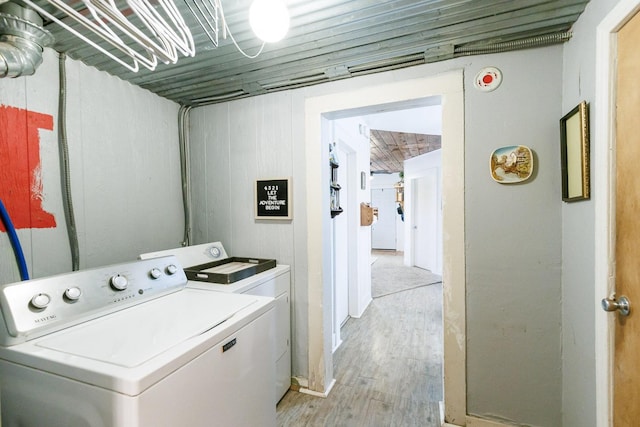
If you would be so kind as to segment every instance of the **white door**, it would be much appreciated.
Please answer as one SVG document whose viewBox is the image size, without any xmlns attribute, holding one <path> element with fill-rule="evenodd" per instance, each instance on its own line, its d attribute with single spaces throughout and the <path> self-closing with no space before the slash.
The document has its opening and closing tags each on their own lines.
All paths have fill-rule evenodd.
<svg viewBox="0 0 640 427">
<path fill-rule="evenodd" d="M 396 205 L 396 192 L 394 188 L 386 188 L 384 189 L 372 189 L 371 194 L 371 205 L 378 208 L 378 219 L 371 227 L 371 236 L 372 242 L 371 244 L 373 249 L 381 249 L 396 250 L 396 218 L 398 215 Z"/>
<path fill-rule="evenodd" d="M 348 220 L 349 216 L 354 214 L 350 205 L 348 206 L 350 186 L 347 184 L 351 181 L 348 178 L 351 174 L 349 166 L 350 163 L 349 158 L 355 154 L 350 154 L 343 150 L 338 145 L 338 153 L 340 161 L 340 166 L 337 171 L 338 173 L 338 182 L 341 186 L 340 196 L 341 204 L 345 211 L 333 218 L 334 226 L 334 308 L 335 306 L 334 318 L 336 334 L 339 338 L 338 332 L 340 327 L 348 318 L 349 296 L 349 245 L 352 244 L 349 239 Z M 334 346 L 339 345 L 338 341 Z"/>
<path fill-rule="evenodd" d="M 437 225 L 438 218 L 437 215 L 438 204 L 437 181 L 437 171 L 434 169 L 429 171 L 427 175 L 413 180 L 413 204 L 414 208 L 413 215 L 413 240 L 414 266 L 432 271 L 437 271 L 437 244 L 438 246 Z"/>
</svg>

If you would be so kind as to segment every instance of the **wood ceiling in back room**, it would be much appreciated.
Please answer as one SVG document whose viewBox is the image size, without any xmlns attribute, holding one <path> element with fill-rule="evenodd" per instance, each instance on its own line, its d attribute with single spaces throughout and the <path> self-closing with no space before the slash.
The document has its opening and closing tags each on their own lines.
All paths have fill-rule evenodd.
<svg viewBox="0 0 640 427">
<path fill-rule="evenodd" d="M 583 11 L 589 0 L 286 0 L 291 18 L 290 31 L 281 42 L 266 45 L 263 52 L 253 60 L 242 56 L 229 38 L 220 41 L 219 47 L 214 47 L 185 4 L 185 0 L 177 0 L 176 4 L 195 40 L 196 57 L 181 57 L 176 64 L 160 64 L 154 72 L 143 68 L 136 74 L 104 55 L 54 22 L 47 22 L 45 26 L 56 38 L 55 49 L 86 63 L 181 104 L 194 106 L 220 102 L 443 60 L 465 55 L 498 52 L 561 43 L 569 39 L 571 27 Z M 248 25 L 248 11 L 252 0 L 221 0 L 229 28 L 240 46 L 252 54 L 261 47 Z M 49 9 L 48 0 L 32 0 Z M 83 2 L 73 1 L 74 6 L 81 9 Z M 106 50 L 115 51 L 113 47 L 105 45 Z M 67 19 L 68 24 L 79 27 Z"/>
<path fill-rule="evenodd" d="M 370 130 L 371 173 L 393 173 L 403 171 L 403 161 L 441 148 L 441 135 L 428 135 L 409 133 L 384 131 L 380 130 Z"/>
</svg>

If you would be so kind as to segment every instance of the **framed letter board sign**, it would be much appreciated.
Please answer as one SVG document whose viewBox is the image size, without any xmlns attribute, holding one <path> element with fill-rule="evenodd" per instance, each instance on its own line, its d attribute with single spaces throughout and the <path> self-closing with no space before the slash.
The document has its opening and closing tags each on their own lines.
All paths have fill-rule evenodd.
<svg viewBox="0 0 640 427">
<path fill-rule="evenodd" d="M 292 218 L 291 193 L 291 178 L 284 178 L 282 179 L 256 180 L 255 193 L 255 219 L 261 219 L 288 220 Z"/>
</svg>

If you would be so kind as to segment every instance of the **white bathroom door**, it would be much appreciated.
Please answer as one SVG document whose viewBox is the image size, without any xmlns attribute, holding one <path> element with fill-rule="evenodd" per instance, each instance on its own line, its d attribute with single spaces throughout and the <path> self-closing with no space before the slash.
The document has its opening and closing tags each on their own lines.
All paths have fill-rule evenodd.
<svg viewBox="0 0 640 427">
<path fill-rule="evenodd" d="M 438 242 L 437 229 L 437 211 L 439 207 L 437 188 L 437 169 L 432 169 L 427 175 L 413 180 L 413 193 L 414 201 L 413 220 L 414 266 L 432 271 L 437 271 L 437 248 Z"/>
</svg>

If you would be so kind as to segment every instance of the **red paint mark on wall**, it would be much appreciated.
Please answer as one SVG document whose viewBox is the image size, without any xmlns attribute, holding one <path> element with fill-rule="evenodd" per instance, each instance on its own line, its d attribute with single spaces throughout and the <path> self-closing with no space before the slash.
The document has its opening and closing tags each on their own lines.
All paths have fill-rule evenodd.
<svg viewBox="0 0 640 427">
<path fill-rule="evenodd" d="M 42 208 L 43 190 L 41 176 L 39 129 L 53 130 L 53 116 L 7 106 L 0 105 L 0 196 L 7 210 L 16 229 L 25 228 L 52 228 L 56 226 L 55 217 Z M 5 230 L 0 221 L 0 232 Z"/>
</svg>

